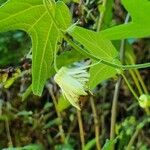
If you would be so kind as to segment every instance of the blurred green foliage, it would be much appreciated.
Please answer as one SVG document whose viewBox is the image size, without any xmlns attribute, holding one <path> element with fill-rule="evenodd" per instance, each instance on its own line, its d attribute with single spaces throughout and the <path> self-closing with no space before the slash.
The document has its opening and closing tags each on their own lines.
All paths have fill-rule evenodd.
<svg viewBox="0 0 150 150">
<path fill-rule="evenodd" d="M 18 64 L 20 60 L 30 49 L 30 39 L 26 33 L 22 31 L 8 31 L 10 32 L 0 33 L 0 66 L 3 67 L 9 66 L 12 65 L 16 65 Z"/>
</svg>

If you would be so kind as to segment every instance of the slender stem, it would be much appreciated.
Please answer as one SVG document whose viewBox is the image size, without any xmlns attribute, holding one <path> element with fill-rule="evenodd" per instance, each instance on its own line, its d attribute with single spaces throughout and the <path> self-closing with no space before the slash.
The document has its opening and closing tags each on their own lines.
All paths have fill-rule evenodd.
<svg viewBox="0 0 150 150">
<path fill-rule="evenodd" d="M 136 70 L 138 73 L 138 70 L 136 69 L 134 70 L 129 70 L 129 72 L 131 75 L 133 79 L 138 90 L 140 95 L 144 94 L 143 93 L 143 91 L 140 85 L 138 78 L 136 74 Z M 128 59 L 126 63 L 127 64 L 135 64 L 133 59 L 131 55 L 128 55 L 127 57 Z M 129 60 L 130 63 L 128 63 Z"/>
<path fill-rule="evenodd" d="M 106 65 L 111 66 L 111 67 L 125 70 L 131 69 L 135 69 L 146 68 L 150 67 L 150 63 L 139 64 L 133 65 L 119 65 L 106 60 L 103 60 L 89 53 L 89 52 L 82 48 L 71 40 L 70 39 L 70 38 L 65 35 L 63 35 L 65 40 L 76 50 L 80 53 L 87 56 L 88 57 L 93 59 L 97 61 L 102 61 L 100 62 Z"/>
<path fill-rule="evenodd" d="M 125 75 L 123 73 L 122 76 L 126 83 L 128 87 L 136 99 L 139 100 L 139 99 L 136 93 L 133 89 L 129 82 L 128 81 Z"/>
<path fill-rule="evenodd" d="M 99 16 L 97 28 L 97 32 L 99 32 L 102 27 L 103 19 L 105 14 L 106 8 L 107 0 L 103 0 L 103 4 L 102 5 L 104 9 L 100 14 Z"/>
<path fill-rule="evenodd" d="M 110 129 L 111 127 L 110 135 L 110 139 L 114 140 L 115 136 L 115 127 L 116 121 L 117 111 L 117 107 L 119 92 L 120 87 L 122 78 L 123 77 L 119 76 L 118 80 L 115 86 L 115 89 L 113 99 L 111 113 L 111 125 Z M 121 39 L 120 52 L 120 59 L 122 64 L 124 64 L 125 48 L 125 39 L 123 39 L 122 41 Z M 125 25 L 128 21 L 129 19 L 129 15 L 128 13 L 125 20 Z M 113 143 L 112 150 L 114 150 L 115 145 Z"/>
<path fill-rule="evenodd" d="M 5 122 L 6 130 L 8 141 L 8 143 L 9 147 L 13 147 L 13 143 L 11 137 L 9 125 L 8 119 L 6 118 Z"/>
<path fill-rule="evenodd" d="M 133 79 L 136 86 L 138 90 L 140 95 L 144 94 L 143 93 L 142 89 L 141 88 L 137 78 L 134 71 L 133 70 L 129 70 L 130 73 Z"/>
<path fill-rule="evenodd" d="M 46 85 L 46 86 L 50 94 L 54 104 L 58 118 L 61 119 L 62 119 L 61 115 L 57 108 L 57 102 L 52 90 L 52 86 L 49 84 Z M 65 143 L 65 136 L 62 124 L 61 124 L 58 126 L 61 138 L 62 143 Z"/>
<path fill-rule="evenodd" d="M 81 111 L 77 109 L 77 115 L 79 127 L 80 137 L 82 150 L 84 150 L 85 144 L 84 132 L 82 119 L 81 112 Z"/>
<path fill-rule="evenodd" d="M 99 126 L 99 122 L 97 113 L 96 108 L 93 97 L 91 97 L 90 100 L 91 105 L 94 118 L 95 134 L 96 140 L 96 142 L 97 150 L 101 150 L 100 139 L 100 135 L 99 137 L 100 133 L 99 128 L 100 130 Z"/>
<path fill-rule="evenodd" d="M 133 72 L 137 77 L 138 78 L 137 83 L 139 81 L 142 87 L 145 94 L 148 94 L 148 91 L 144 82 L 143 81 L 143 80 L 138 70 L 136 68 Z M 132 57 L 130 56 L 128 56 L 129 60 L 131 63 L 131 64 L 135 64 L 135 63 Z"/>
<path fill-rule="evenodd" d="M 128 146 L 127 144 L 126 150 L 131 150 L 131 148 L 134 143 L 134 142 L 138 135 L 140 130 L 139 128 L 136 128 L 136 130 L 130 140 Z"/>
<path fill-rule="evenodd" d="M 135 70 L 135 72 L 137 76 L 142 87 L 145 94 L 149 94 L 149 93 L 144 82 L 143 81 L 141 76 L 138 70 Z"/>
<path fill-rule="evenodd" d="M 115 137 L 115 125 L 116 121 L 117 109 L 117 105 L 119 92 L 121 80 L 122 79 L 120 76 L 115 86 L 115 89 L 114 93 L 112 106 L 111 113 L 111 120 L 110 135 L 110 139 L 114 139 Z"/>
</svg>

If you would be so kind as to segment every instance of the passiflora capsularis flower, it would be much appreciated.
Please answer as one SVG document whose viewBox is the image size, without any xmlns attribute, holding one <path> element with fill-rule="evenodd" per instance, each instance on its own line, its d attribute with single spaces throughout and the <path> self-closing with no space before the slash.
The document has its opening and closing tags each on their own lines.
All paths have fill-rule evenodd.
<svg viewBox="0 0 150 150">
<path fill-rule="evenodd" d="M 63 67 L 61 68 L 60 68 L 54 77 L 55 82 L 59 85 L 62 91 L 62 93 L 67 100 L 75 107 L 80 110 L 79 101 L 80 96 L 85 96 L 89 93 L 87 93 L 88 88 L 87 87 L 87 83 L 89 80 L 90 75 L 89 74 L 87 71 L 87 67 L 81 67 L 71 68 Z"/>
</svg>

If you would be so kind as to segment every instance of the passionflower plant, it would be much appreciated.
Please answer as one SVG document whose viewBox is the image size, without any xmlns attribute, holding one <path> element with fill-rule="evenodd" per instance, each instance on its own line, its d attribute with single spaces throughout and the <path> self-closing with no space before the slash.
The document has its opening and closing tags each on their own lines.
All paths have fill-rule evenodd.
<svg viewBox="0 0 150 150">
<path fill-rule="evenodd" d="M 87 95 L 87 89 L 88 91 L 87 84 L 87 83 L 89 80 L 90 75 L 89 74 L 86 67 L 82 67 L 72 68 L 62 67 L 57 73 L 54 77 L 55 82 L 59 85 L 62 91 L 62 93 L 67 100 L 75 107 L 80 110 L 79 101 L 80 96 L 84 96 Z"/>
</svg>

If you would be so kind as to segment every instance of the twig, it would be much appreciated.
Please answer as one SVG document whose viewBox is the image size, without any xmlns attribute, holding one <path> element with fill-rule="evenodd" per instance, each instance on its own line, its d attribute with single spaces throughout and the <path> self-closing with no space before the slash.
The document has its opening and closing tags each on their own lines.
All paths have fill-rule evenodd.
<svg viewBox="0 0 150 150">
<path fill-rule="evenodd" d="M 85 142 L 84 133 L 83 124 L 81 115 L 81 111 L 77 109 L 77 115 L 79 127 L 80 137 L 82 150 L 83 150 L 85 146 Z"/>
<path fill-rule="evenodd" d="M 101 150 L 100 140 L 100 136 L 98 135 L 100 135 L 99 126 L 99 122 L 97 114 L 96 108 L 93 97 L 90 97 L 90 101 L 91 105 L 94 118 L 95 134 L 96 140 L 96 142 L 97 150 Z"/>
<path fill-rule="evenodd" d="M 46 86 L 49 92 L 49 94 L 50 94 L 54 104 L 58 118 L 62 119 L 61 115 L 57 108 L 57 102 L 55 97 L 53 93 L 51 84 L 47 84 Z M 62 124 L 61 124 L 58 126 L 61 138 L 62 143 L 65 143 L 65 136 Z"/>
</svg>

